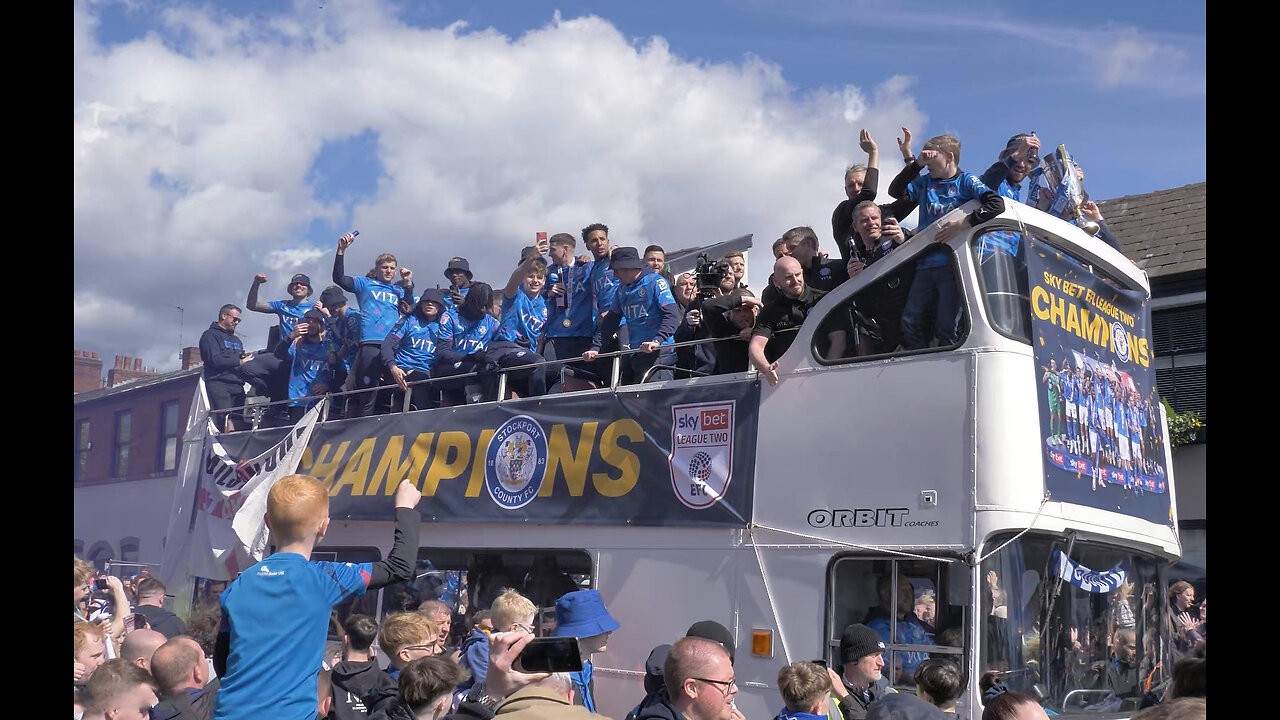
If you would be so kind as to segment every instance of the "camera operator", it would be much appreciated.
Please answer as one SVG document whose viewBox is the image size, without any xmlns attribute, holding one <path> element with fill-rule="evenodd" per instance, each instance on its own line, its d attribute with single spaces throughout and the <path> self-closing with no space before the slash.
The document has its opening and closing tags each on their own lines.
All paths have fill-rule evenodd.
<svg viewBox="0 0 1280 720">
<path fill-rule="evenodd" d="M 675 295 L 682 312 L 680 322 L 673 338 L 676 343 L 685 342 L 696 338 L 702 321 L 702 305 L 708 299 L 724 297 L 736 287 L 737 279 L 728 260 L 711 261 L 705 252 L 698 256 L 696 270 L 680 276 L 684 288 L 677 287 Z M 699 363 L 696 354 L 696 347 L 677 348 L 677 366 L 689 370 L 694 370 Z M 687 301 L 682 300 L 682 296 L 689 297 Z"/>
<path fill-rule="evenodd" d="M 695 370 L 708 374 L 720 374 L 744 372 L 750 368 L 748 345 L 762 304 L 748 288 L 735 288 L 729 294 L 706 300 L 701 305 L 702 321 L 695 335 L 695 339 L 722 338 L 719 342 L 699 344 L 692 348 L 695 352 Z"/>
</svg>

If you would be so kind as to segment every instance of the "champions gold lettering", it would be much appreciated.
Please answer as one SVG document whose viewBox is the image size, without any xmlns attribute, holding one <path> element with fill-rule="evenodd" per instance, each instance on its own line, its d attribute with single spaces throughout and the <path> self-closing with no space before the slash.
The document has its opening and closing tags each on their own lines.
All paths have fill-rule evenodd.
<svg viewBox="0 0 1280 720">
<path fill-rule="evenodd" d="M 418 433 L 417 437 L 401 435 L 366 437 L 318 444 L 304 451 L 297 471 L 317 477 L 329 487 L 329 496 L 373 497 L 393 495 L 401 480 L 407 479 L 419 486 L 424 497 L 450 494 L 470 498 L 482 497 L 485 488 L 486 452 L 496 428 L 469 431 L 457 430 Z M 537 497 L 624 497 L 633 491 L 639 482 L 641 462 L 635 448 L 645 443 L 645 431 L 635 419 L 623 418 L 605 424 L 595 421 L 547 426 L 546 474 Z M 214 466 L 213 472 L 230 471 Z"/>
<path fill-rule="evenodd" d="M 1125 334 L 1133 361 L 1142 367 L 1150 367 L 1151 353 L 1148 337 L 1133 334 L 1136 318 L 1090 288 L 1064 280 L 1046 271 L 1043 275 L 1044 283 L 1031 288 L 1030 299 L 1032 312 L 1039 320 L 1049 322 L 1087 342 L 1114 353 L 1116 341 L 1111 331 L 1111 321 L 1118 321 L 1126 327 Z"/>
</svg>

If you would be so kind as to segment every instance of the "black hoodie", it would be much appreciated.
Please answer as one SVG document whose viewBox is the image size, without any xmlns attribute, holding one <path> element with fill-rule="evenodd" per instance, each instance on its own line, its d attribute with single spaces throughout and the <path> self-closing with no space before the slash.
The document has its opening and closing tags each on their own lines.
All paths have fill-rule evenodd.
<svg viewBox="0 0 1280 720">
<path fill-rule="evenodd" d="M 333 685 L 333 706 L 331 717 L 335 720 L 360 720 L 371 715 L 363 700 L 364 696 L 385 688 L 396 689 L 389 676 L 379 668 L 376 659 L 366 661 L 343 661 L 336 664 L 331 671 L 331 678 Z"/>
<path fill-rule="evenodd" d="M 244 382 L 234 371 L 240 367 L 244 344 L 234 331 L 226 331 L 214 321 L 200 338 L 199 347 L 203 367 L 202 371 L 205 381 Z"/>
</svg>

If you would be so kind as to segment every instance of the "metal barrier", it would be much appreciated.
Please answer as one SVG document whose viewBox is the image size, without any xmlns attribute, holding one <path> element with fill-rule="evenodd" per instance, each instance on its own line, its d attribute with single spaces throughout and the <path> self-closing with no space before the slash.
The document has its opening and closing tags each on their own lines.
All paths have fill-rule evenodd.
<svg viewBox="0 0 1280 720">
<path fill-rule="evenodd" d="M 395 383 L 354 390 L 349 390 L 274 402 L 246 404 L 244 409 L 263 410 L 255 414 L 251 420 L 252 429 L 257 430 L 267 408 L 286 406 L 299 399 L 330 397 L 331 401 L 327 404 L 320 421 L 328 420 L 328 409 L 336 398 L 384 392 L 400 392 L 404 395 L 399 412 L 411 412 L 412 387 L 445 382 L 455 383 L 461 379 L 474 378 L 480 381 L 492 373 L 475 371 L 468 373 L 428 379 L 407 383 L 407 389 L 403 390 Z M 508 373 L 553 366 L 561 366 L 583 361 L 579 357 L 551 360 L 498 369 L 495 373 L 498 377 L 496 402 L 501 403 L 506 399 Z M 620 382 L 622 358 L 642 352 L 638 347 L 598 354 L 597 359 L 612 359 L 609 389 L 616 392 Z M 705 338 L 661 346 L 655 353 L 668 349 L 676 349 L 735 339 L 731 337 Z M 709 375 L 698 371 L 667 365 L 655 365 L 646 371 L 639 384 L 644 384 L 655 370 L 667 369 L 704 377 Z M 790 328 L 774 334 L 798 331 L 799 328 Z M 757 374 L 753 366 L 747 371 L 748 375 Z"/>
</svg>

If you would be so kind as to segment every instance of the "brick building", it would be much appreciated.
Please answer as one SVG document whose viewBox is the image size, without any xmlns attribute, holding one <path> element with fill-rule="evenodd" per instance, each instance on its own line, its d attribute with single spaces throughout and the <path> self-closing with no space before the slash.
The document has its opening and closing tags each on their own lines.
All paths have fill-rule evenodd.
<svg viewBox="0 0 1280 720">
<path fill-rule="evenodd" d="M 99 563 L 107 559 L 158 562 L 165 525 L 170 514 L 182 435 L 200 371 L 197 350 L 193 367 L 190 354 L 184 352 L 184 369 L 162 375 L 143 367 L 140 360 L 118 355 L 104 387 L 97 353 L 75 350 L 75 365 L 73 486 L 77 496 L 77 512 L 72 515 L 75 528 L 75 552 Z M 93 537 L 81 528 L 93 508 L 119 505 L 94 501 L 119 492 L 129 492 L 130 502 L 139 512 L 126 517 L 95 518 Z M 100 537 L 105 526 L 107 537 Z"/>
</svg>

